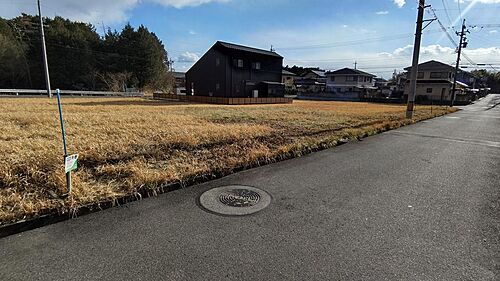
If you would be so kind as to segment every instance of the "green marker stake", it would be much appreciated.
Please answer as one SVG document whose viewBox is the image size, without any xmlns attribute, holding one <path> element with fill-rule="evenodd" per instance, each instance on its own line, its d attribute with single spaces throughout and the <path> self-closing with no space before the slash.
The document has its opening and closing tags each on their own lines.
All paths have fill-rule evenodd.
<svg viewBox="0 0 500 281">
<path fill-rule="evenodd" d="M 72 186 L 71 179 L 71 171 L 75 170 L 77 167 L 77 162 L 78 156 L 77 154 L 73 155 L 68 155 L 67 149 L 66 136 L 62 108 L 60 94 L 60 90 L 56 88 L 57 99 L 58 103 L 58 107 L 60 120 L 62 136 L 63 141 L 64 153 L 64 158 L 66 178 L 67 192 L 68 195 L 72 194 L 71 193 Z"/>
</svg>

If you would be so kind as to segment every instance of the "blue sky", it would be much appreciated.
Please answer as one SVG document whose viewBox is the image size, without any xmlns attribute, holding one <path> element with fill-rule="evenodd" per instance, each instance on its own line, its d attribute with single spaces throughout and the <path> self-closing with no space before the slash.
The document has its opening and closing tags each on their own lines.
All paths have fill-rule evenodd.
<svg viewBox="0 0 500 281">
<path fill-rule="evenodd" d="M 174 69 L 185 72 L 217 39 L 268 49 L 273 45 L 277 52 L 284 56 L 287 65 L 317 66 L 327 69 L 337 69 L 343 67 L 352 67 L 355 60 L 359 68 L 387 78 L 395 69 L 399 71 L 410 64 L 416 16 L 417 0 L 401 0 L 105 0 L 42 0 L 44 15 L 52 17 L 58 15 L 95 24 L 98 31 L 102 33 L 102 26 L 119 29 L 128 21 L 137 28 L 141 23 L 157 34 L 164 43 L 169 54 L 175 60 Z M 500 0 L 428 0 L 441 22 L 455 38 L 452 26 L 459 29 L 459 11 L 464 12 L 469 25 L 479 25 L 471 29 L 470 44 L 465 53 L 475 63 L 494 63 L 500 67 L 500 6 Z M 421 60 L 438 59 L 451 64 L 454 59 L 454 46 L 440 28 L 438 23 L 434 22 L 425 31 L 422 44 L 423 52 Z M 0 17 L 12 17 L 22 12 L 35 13 L 34 0 L 0 0 Z M 425 17 L 432 18 L 432 14 L 428 12 Z M 463 65 L 470 63 L 465 59 Z"/>
</svg>

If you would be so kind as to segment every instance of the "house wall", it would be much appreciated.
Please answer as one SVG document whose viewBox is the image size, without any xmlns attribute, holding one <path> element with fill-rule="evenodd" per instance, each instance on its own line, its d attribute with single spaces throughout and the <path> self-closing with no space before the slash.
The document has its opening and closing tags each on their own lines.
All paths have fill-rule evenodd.
<svg viewBox="0 0 500 281">
<path fill-rule="evenodd" d="M 224 97 L 228 96 L 228 91 L 226 83 L 226 57 L 220 52 L 214 49 L 211 49 L 196 62 L 186 74 L 186 91 L 187 95 L 214 96 Z M 219 59 L 219 63 L 217 64 L 217 59 Z"/>
<path fill-rule="evenodd" d="M 260 98 L 268 95 L 262 92 L 262 86 L 259 82 L 274 82 L 281 83 L 282 77 L 282 65 L 283 59 L 279 57 L 274 57 L 262 55 L 234 50 L 226 53 L 226 85 L 228 90 L 227 95 L 234 97 L 253 97 L 253 90 L 258 90 Z M 243 67 L 239 67 L 235 65 L 235 60 L 239 59 L 243 59 Z M 260 63 L 260 69 L 254 69 L 253 64 Z"/>
<path fill-rule="evenodd" d="M 327 83 L 329 84 L 336 85 L 357 86 L 373 86 L 374 82 L 373 83 L 373 78 L 369 76 L 355 75 L 328 75 L 327 78 Z M 355 77 L 356 81 L 348 81 L 348 77 Z M 334 80 L 331 79 L 334 78 Z"/>
<path fill-rule="evenodd" d="M 269 94 L 276 96 L 284 95 L 284 93 L 275 93 L 281 87 L 275 86 L 271 87 L 263 86 L 261 82 L 272 82 L 281 83 L 282 79 L 282 68 L 283 58 L 224 48 L 215 45 L 200 58 L 186 74 L 186 91 L 188 95 L 193 94 L 199 96 L 230 97 L 252 97 L 255 90 L 259 92 L 259 97 L 265 97 Z M 239 67 L 236 60 L 243 60 L 243 67 Z M 260 63 L 260 69 L 256 69 L 255 63 Z"/>
<path fill-rule="evenodd" d="M 452 85 L 449 83 L 439 83 L 437 84 L 417 84 L 416 101 L 423 100 L 434 101 L 449 101 L 451 97 L 451 89 Z M 405 90 L 404 95 L 408 95 L 410 88 L 409 82 L 405 85 Z M 432 93 L 428 93 L 427 89 L 432 89 Z"/>
<path fill-rule="evenodd" d="M 282 78 L 282 82 L 285 86 L 285 87 L 289 88 L 293 88 L 294 87 L 295 77 L 290 75 L 283 75 Z"/>
<path fill-rule="evenodd" d="M 346 92 L 355 91 L 355 87 L 357 86 L 362 87 L 360 86 L 372 87 L 374 84 L 373 78 L 369 76 L 357 75 L 327 75 L 327 89 L 335 91 Z M 348 77 L 356 77 L 355 80 L 357 81 L 348 81 Z"/>
<path fill-rule="evenodd" d="M 418 80 L 444 80 L 453 81 L 454 73 L 448 69 L 438 68 L 434 68 L 436 69 L 419 69 Z M 411 71 L 407 73 L 407 79 L 411 79 Z M 441 74 L 441 76 L 435 76 L 433 75 Z"/>
</svg>

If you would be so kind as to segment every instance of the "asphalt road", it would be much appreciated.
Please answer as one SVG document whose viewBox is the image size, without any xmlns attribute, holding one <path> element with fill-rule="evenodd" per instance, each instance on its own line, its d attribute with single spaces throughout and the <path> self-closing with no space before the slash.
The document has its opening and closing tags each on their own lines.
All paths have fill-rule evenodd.
<svg viewBox="0 0 500 281">
<path fill-rule="evenodd" d="M 424 122 L 300 158 L 246 171 L 218 180 L 5 238 L 0 240 L 0 280 L 500 280 L 500 104 L 500 95 L 492 95 L 458 113 Z M 211 214 L 199 208 L 196 199 L 202 192 L 214 187 L 230 184 L 243 184 L 265 189 L 274 199 L 267 209 L 247 217 L 228 217 Z"/>
</svg>

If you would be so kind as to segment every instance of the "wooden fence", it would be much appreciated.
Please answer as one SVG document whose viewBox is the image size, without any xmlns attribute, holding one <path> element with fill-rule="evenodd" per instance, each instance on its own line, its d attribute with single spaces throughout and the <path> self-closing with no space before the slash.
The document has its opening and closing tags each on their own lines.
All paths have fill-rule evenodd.
<svg viewBox="0 0 500 281">
<path fill-rule="evenodd" d="M 234 98 L 218 97 L 198 96 L 182 95 L 178 95 L 159 93 L 154 93 L 154 99 L 163 99 L 183 101 L 189 102 L 204 103 L 212 104 L 235 105 L 241 105 L 264 104 L 291 104 L 294 100 L 291 98 L 270 97 L 268 98 Z"/>
</svg>

